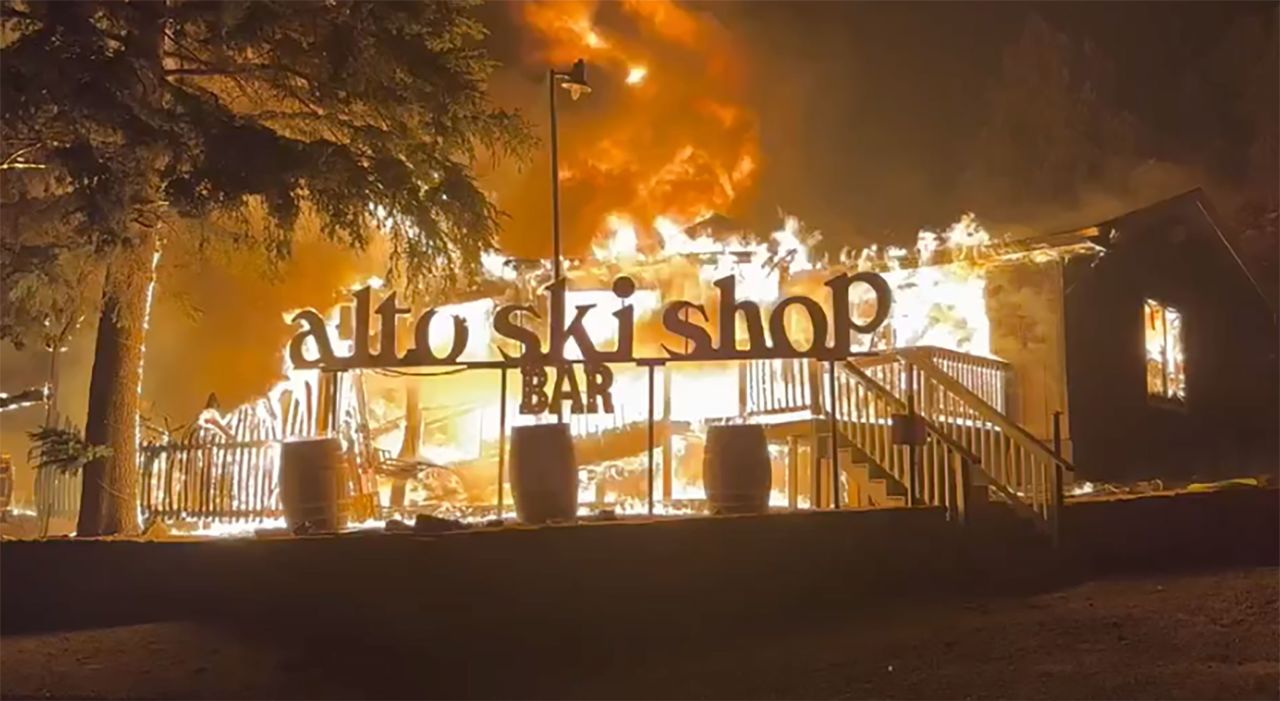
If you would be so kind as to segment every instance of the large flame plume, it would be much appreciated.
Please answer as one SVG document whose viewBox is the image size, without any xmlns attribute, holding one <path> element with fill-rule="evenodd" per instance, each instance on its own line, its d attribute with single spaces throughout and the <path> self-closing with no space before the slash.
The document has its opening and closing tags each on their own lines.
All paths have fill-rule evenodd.
<svg viewBox="0 0 1280 701">
<path fill-rule="evenodd" d="M 579 57 L 585 59 L 595 92 L 561 116 L 559 166 L 565 251 L 568 256 L 589 256 L 593 239 L 624 226 L 635 236 L 637 249 L 651 252 L 661 247 L 658 229 L 660 220 L 686 226 L 714 212 L 730 213 L 751 187 L 761 158 L 756 120 L 742 99 L 743 54 L 731 37 L 711 17 L 662 0 L 604 5 L 593 2 L 533 2 L 511 6 L 535 40 L 526 60 L 530 66 L 565 68 Z M 516 228 L 503 238 L 503 249 L 524 257 L 546 256 L 537 219 Z M 514 206 L 545 196 L 545 177 L 537 166 L 517 185 L 497 186 L 498 199 Z M 546 108 L 541 104 L 529 108 L 530 115 L 541 115 Z"/>
</svg>

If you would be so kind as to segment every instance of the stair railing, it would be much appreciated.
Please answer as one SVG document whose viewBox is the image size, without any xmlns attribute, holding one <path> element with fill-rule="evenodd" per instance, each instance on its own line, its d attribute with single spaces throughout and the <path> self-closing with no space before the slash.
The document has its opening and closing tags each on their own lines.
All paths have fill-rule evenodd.
<svg viewBox="0 0 1280 701">
<path fill-rule="evenodd" d="M 944 506 L 956 521 L 966 519 L 969 491 L 972 480 L 972 468 L 981 460 L 976 454 L 921 416 L 927 438 L 923 445 L 916 446 L 913 462 L 912 447 L 895 443 L 892 425 L 894 414 L 907 414 L 909 404 L 852 362 L 836 366 L 834 402 L 829 391 L 823 394 L 826 405 L 834 410 L 841 433 L 907 489 L 909 503 Z M 829 381 L 830 366 L 825 366 Z"/>
<path fill-rule="evenodd" d="M 1008 412 L 1007 397 L 1007 380 L 1012 372 L 1011 366 L 1004 361 L 934 346 L 919 346 L 900 350 L 928 359 L 939 368 L 958 381 L 998 412 L 1004 413 Z"/>
<path fill-rule="evenodd" d="M 834 411 L 839 432 L 865 459 L 873 462 L 905 486 L 914 503 L 944 506 L 952 510 L 963 509 L 968 493 L 961 485 L 985 486 L 1050 535 L 1056 534 L 1062 470 L 1074 471 L 1073 467 L 1005 414 L 1007 363 L 939 348 L 926 347 L 897 350 L 851 360 L 837 366 L 833 399 L 829 363 L 798 360 L 753 362 L 747 370 L 746 408 L 753 414 L 783 412 L 811 405 L 815 414 Z M 909 447 L 893 443 L 892 415 L 909 413 L 908 398 L 923 421 L 929 440 L 917 450 L 914 470 Z"/>
<path fill-rule="evenodd" d="M 1073 471 L 1072 465 L 1041 442 L 933 359 L 931 350 L 904 349 L 891 353 L 900 360 L 901 376 L 916 389 L 917 410 L 939 430 L 977 455 L 990 487 L 1022 513 L 1033 515 L 1041 528 L 1052 534 L 1057 532 L 1057 496 L 1061 489 L 1061 469 Z"/>
</svg>

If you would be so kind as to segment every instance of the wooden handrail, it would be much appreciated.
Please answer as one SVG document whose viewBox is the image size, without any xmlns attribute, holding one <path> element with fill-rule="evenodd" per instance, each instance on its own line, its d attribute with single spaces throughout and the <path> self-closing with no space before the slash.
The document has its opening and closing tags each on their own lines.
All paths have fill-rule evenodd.
<svg viewBox="0 0 1280 701">
<path fill-rule="evenodd" d="M 976 355 L 938 346 L 913 346 L 902 348 L 896 348 L 880 352 L 874 355 L 863 355 L 849 360 L 861 368 L 873 367 L 894 362 L 898 358 L 899 354 L 906 351 L 923 353 L 933 356 L 944 356 L 977 365 L 983 365 L 1002 370 L 1012 370 L 1012 365 L 1006 361 L 993 357 Z"/>
<path fill-rule="evenodd" d="M 987 485 L 995 489 L 1009 504 L 1015 513 L 1038 523 L 1042 521 L 1038 513 L 1007 486 L 1000 482 L 982 462 L 981 458 L 965 445 L 942 430 L 932 421 L 926 417 L 920 416 L 929 434 L 978 467 Z M 977 400 L 980 412 L 999 416 L 1004 424 L 1017 426 L 1003 419 L 1000 413 L 950 375 L 926 359 L 929 369 L 920 368 L 928 377 L 950 391 L 957 386 L 965 392 L 959 397 L 965 401 Z M 845 366 L 847 371 L 854 375 L 865 387 L 879 395 L 896 410 L 907 411 L 907 403 L 850 361 Z M 901 356 L 897 359 L 907 365 L 921 367 L 919 360 Z"/>
<path fill-rule="evenodd" d="M 986 420 L 995 425 L 1022 447 L 1038 455 L 1043 459 L 1061 465 L 1064 469 L 1074 472 L 1074 466 L 1068 461 L 1055 453 L 1015 422 L 1011 420 L 934 363 L 931 359 L 908 349 L 896 352 L 905 360 L 914 365 L 933 380 L 958 397 Z"/>
<path fill-rule="evenodd" d="M 855 375 L 862 383 L 892 404 L 895 409 L 905 412 L 908 408 L 905 402 L 869 375 L 852 363 L 846 363 L 845 369 Z M 941 430 L 937 425 L 925 416 L 917 414 L 929 433 L 949 447 L 958 452 L 967 460 L 976 465 L 981 465 L 981 458 L 971 450 L 955 439 Z"/>
<path fill-rule="evenodd" d="M 1012 365 L 1006 361 L 993 357 L 976 355 L 937 346 L 917 346 L 901 349 L 896 349 L 892 354 L 898 354 L 902 352 L 915 352 L 927 354 L 931 356 L 944 356 L 976 365 L 983 365 L 1002 370 L 1012 369 Z"/>
</svg>

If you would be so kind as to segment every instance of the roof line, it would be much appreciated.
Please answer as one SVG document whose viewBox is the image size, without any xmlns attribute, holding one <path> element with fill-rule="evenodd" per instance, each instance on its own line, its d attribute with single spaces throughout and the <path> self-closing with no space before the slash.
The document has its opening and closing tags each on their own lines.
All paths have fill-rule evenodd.
<svg viewBox="0 0 1280 701">
<path fill-rule="evenodd" d="M 1213 217 L 1206 208 L 1198 196 L 1195 201 L 1200 212 L 1210 224 L 1219 239 L 1250 283 L 1258 295 L 1263 301 L 1265 306 L 1269 308 L 1274 314 L 1276 310 L 1256 279 L 1249 270 L 1233 246 L 1225 236 Z"/>
</svg>

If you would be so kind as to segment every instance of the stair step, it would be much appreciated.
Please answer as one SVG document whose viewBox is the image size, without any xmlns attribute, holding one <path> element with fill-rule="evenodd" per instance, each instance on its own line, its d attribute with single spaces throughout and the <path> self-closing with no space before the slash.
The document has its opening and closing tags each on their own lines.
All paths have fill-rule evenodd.
<svg viewBox="0 0 1280 701">
<path fill-rule="evenodd" d="M 873 493 L 874 500 L 878 506 L 905 506 L 907 502 L 905 492 L 901 494 L 895 494 L 889 491 L 889 482 L 882 479 L 871 479 L 868 484 L 873 485 L 874 492 Z"/>
<path fill-rule="evenodd" d="M 846 462 L 842 460 L 840 467 L 850 482 L 850 498 L 857 498 L 859 502 L 867 501 L 869 506 L 906 506 L 906 489 L 895 479 L 881 468 L 866 462 Z M 830 461 L 825 458 L 819 461 L 820 468 L 828 475 L 831 465 Z"/>
</svg>

